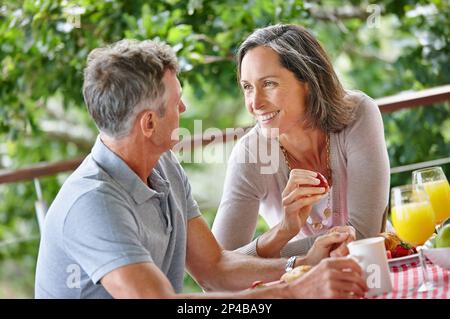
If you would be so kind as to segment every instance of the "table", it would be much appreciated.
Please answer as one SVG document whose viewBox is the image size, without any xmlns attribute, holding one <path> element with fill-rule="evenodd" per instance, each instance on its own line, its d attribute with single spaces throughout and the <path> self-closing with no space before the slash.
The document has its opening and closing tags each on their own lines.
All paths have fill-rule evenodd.
<svg viewBox="0 0 450 319">
<path fill-rule="evenodd" d="M 422 282 L 422 270 L 418 261 L 398 265 L 394 265 L 390 267 L 393 290 L 389 293 L 373 296 L 372 299 L 450 299 L 450 292 L 449 281 L 450 271 L 444 269 L 427 261 L 427 269 L 429 277 L 435 284 L 439 285 L 438 288 L 427 292 L 418 292 L 417 290 Z"/>
</svg>

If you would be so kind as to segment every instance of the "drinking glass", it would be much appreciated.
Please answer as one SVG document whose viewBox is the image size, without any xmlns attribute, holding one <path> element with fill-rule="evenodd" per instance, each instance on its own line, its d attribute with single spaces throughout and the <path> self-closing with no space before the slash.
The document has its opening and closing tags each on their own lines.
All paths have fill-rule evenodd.
<svg viewBox="0 0 450 319">
<path fill-rule="evenodd" d="M 395 187 L 391 189 L 391 214 L 392 222 L 398 236 L 404 241 L 414 246 L 423 245 L 428 238 L 432 235 L 435 229 L 435 216 L 428 196 L 424 189 L 421 185 L 407 185 L 403 186 Z"/>
<path fill-rule="evenodd" d="M 435 220 L 437 225 L 441 223 L 450 216 L 450 187 L 447 179 L 441 167 L 432 167 L 413 171 L 412 175 L 413 179 L 413 185 L 422 185 L 429 196 L 430 200 L 435 216 Z"/>
<path fill-rule="evenodd" d="M 423 245 L 434 232 L 435 228 L 435 215 L 428 196 L 422 185 L 418 184 L 395 187 L 391 189 L 391 216 L 394 227 L 399 238 L 408 243 L 415 246 Z M 434 285 L 429 279 L 425 258 L 421 247 L 418 247 L 419 255 L 422 272 L 423 281 L 418 291 L 421 292 L 434 289 Z"/>
</svg>

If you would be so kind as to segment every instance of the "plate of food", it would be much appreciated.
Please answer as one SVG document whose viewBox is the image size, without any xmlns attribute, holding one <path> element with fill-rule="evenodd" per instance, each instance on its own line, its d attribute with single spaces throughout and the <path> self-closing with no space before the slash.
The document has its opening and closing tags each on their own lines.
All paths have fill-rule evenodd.
<svg viewBox="0 0 450 319">
<path fill-rule="evenodd" d="M 395 233 L 391 232 L 385 232 L 380 234 L 385 240 L 385 245 L 388 261 L 390 266 L 410 263 L 419 261 L 419 255 L 417 252 L 416 247 L 410 245 L 402 241 Z"/>
</svg>

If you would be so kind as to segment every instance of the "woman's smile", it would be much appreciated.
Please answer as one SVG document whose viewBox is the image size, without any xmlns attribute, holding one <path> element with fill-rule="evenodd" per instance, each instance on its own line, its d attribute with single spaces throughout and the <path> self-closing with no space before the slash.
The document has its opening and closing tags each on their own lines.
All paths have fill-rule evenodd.
<svg viewBox="0 0 450 319">
<path fill-rule="evenodd" d="M 270 112 L 259 115 L 255 115 L 256 119 L 262 124 L 264 124 L 266 125 L 271 123 L 277 116 L 280 112 L 279 109 L 278 111 Z"/>
</svg>

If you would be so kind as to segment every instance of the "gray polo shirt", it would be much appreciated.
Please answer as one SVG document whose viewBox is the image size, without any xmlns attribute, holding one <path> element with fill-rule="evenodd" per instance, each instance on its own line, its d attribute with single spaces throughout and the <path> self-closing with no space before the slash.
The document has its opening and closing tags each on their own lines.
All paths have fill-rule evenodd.
<svg viewBox="0 0 450 319">
<path fill-rule="evenodd" d="M 200 215 L 198 206 L 191 194 L 191 188 L 184 172 L 172 152 L 163 154 L 149 177 L 151 189 L 116 155 L 97 138 L 91 153 L 67 180 L 62 187 L 48 211 L 40 244 L 35 283 L 35 298 L 112 298 L 99 282 L 102 277 L 113 270 L 126 265 L 143 262 L 152 262 L 168 277 L 176 292 L 182 291 L 185 266 L 187 221 Z"/>
</svg>

